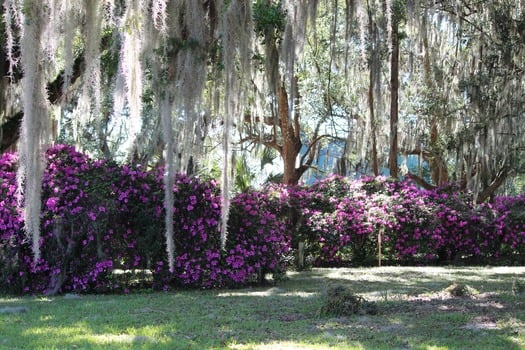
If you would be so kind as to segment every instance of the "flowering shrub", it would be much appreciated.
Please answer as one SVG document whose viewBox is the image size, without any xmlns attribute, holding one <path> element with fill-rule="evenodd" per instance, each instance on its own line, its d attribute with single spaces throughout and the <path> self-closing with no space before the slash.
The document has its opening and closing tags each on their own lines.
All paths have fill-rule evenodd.
<svg viewBox="0 0 525 350">
<path fill-rule="evenodd" d="M 504 196 L 496 198 L 493 208 L 497 214 L 494 219 L 493 224 L 493 230 L 485 236 L 481 243 L 482 249 L 486 250 L 486 254 L 491 254 L 497 258 L 501 256 L 514 257 L 518 259 L 523 263 L 523 257 L 525 253 L 525 194 L 514 197 L 510 197 Z"/>
<path fill-rule="evenodd" d="M 42 254 L 40 261 L 33 266 L 30 246 L 21 228 L 22 224 L 14 194 L 16 189 L 15 174 L 16 157 L 4 154 L 1 165 L 2 190 L 11 201 L 1 203 L 2 223 L 1 257 L 6 263 L 2 273 L 6 281 L 19 281 L 18 291 L 53 294 L 62 292 L 121 291 L 130 287 L 119 282 L 115 275 L 117 269 L 127 274 L 147 270 L 151 271 L 155 288 L 167 288 L 171 285 L 208 288 L 226 285 L 241 285 L 252 281 L 258 272 L 274 272 L 284 268 L 281 257 L 288 249 L 281 217 L 277 216 L 278 210 L 266 194 L 255 192 L 237 197 L 233 201 L 228 244 L 225 251 L 220 250 L 220 204 L 219 189 L 214 181 L 205 181 L 183 175 L 176 175 L 174 187 L 174 240 L 176 244 L 175 271 L 168 271 L 165 242 L 162 169 L 147 172 L 138 167 L 122 166 L 106 161 L 93 160 L 69 146 L 57 145 L 47 152 L 47 165 L 43 180 L 43 194 L 42 231 L 40 243 Z M 10 284 L 0 286 L 14 291 Z M 252 200 L 252 209 L 247 205 Z"/>
<path fill-rule="evenodd" d="M 365 202 L 361 201 L 358 196 L 346 197 L 338 203 L 335 209 L 332 213 L 317 213 L 306 220 L 307 224 L 315 229 L 319 234 L 319 240 L 322 252 L 316 263 L 319 265 L 336 265 L 340 263 L 344 260 L 348 261 L 352 260 L 362 263 L 367 256 L 372 247 L 371 237 L 374 232 L 374 228 L 367 218 Z"/>
<path fill-rule="evenodd" d="M 494 215 L 490 205 L 475 206 L 471 197 L 450 186 L 429 191 L 420 190 L 411 185 L 410 190 L 404 192 L 396 213 L 400 221 L 395 248 L 400 259 L 410 262 L 417 261 L 421 262 L 436 261 L 452 261 L 467 257 L 484 257 L 487 252 L 482 246 L 486 236 L 491 234 L 491 225 Z"/>
<path fill-rule="evenodd" d="M 151 270 L 156 288 L 166 288 L 170 285 L 208 288 L 226 285 L 242 285 L 252 281 L 256 272 L 272 272 L 283 268 L 281 258 L 288 246 L 281 221 L 267 196 L 257 192 L 240 196 L 233 200 L 228 246 L 225 252 L 220 250 L 220 197 L 216 183 L 182 175 L 176 175 L 174 189 L 174 239 L 176 243 L 175 271 L 169 271 L 167 267 L 165 242 L 162 169 L 147 172 L 138 167 L 120 166 L 110 162 L 93 160 L 69 146 L 59 145 L 47 151 L 47 165 L 43 180 L 42 211 L 41 258 L 34 266 L 29 243 L 23 232 L 20 214 L 14 194 L 16 190 L 16 156 L 8 154 L 4 155 L 0 164 L 1 189 L 5 199 L 0 204 L 0 259 L 4 262 L 0 271 L 3 277 L 0 287 L 15 292 L 48 293 L 106 291 L 126 290 L 128 286 L 119 282 L 114 273 L 116 269 L 128 273 Z M 243 202 L 251 202 L 253 210 Z"/>
<path fill-rule="evenodd" d="M 119 290 L 125 287 L 113 282 L 111 275 L 115 268 L 126 270 L 147 268 L 153 258 L 160 259 L 162 246 L 157 243 L 162 236 L 154 226 L 156 221 L 154 209 L 159 197 L 151 188 L 155 181 L 155 177 L 137 168 L 123 167 L 103 161 L 93 161 L 70 146 L 58 145 L 47 152 L 48 165 L 43 180 L 43 201 L 45 206 L 42 215 L 43 226 L 41 247 L 42 260 L 33 270 L 32 283 L 29 290 L 51 293 L 70 291 L 98 291 Z"/>
<path fill-rule="evenodd" d="M 478 227 L 474 226 L 475 222 L 470 222 L 474 215 L 475 209 L 473 201 L 470 195 L 466 195 L 453 186 L 448 186 L 425 193 L 428 198 L 426 203 L 430 203 L 434 206 L 432 220 L 430 227 L 433 231 L 432 235 L 431 250 L 437 253 L 437 258 L 441 261 L 452 261 L 464 255 L 469 256 L 480 253 L 477 244 L 475 237 L 478 229 L 483 228 L 478 225 L 482 223 L 477 221 Z"/>
<path fill-rule="evenodd" d="M 353 192 L 352 182 L 348 179 L 337 175 L 332 175 L 316 182 L 309 187 L 295 188 L 290 197 L 293 201 L 290 206 L 299 205 L 301 209 L 297 222 L 294 228 L 294 235 L 292 241 L 292 247 L 297 249 L 299 241 L 305 244 L 305 250 L 306 260 L 318 266 L 323 265 L 337 265 L 341 263 L 341 258 L 339 253 L 340 247 L 344 249 L 347 238 L 345 232 L 333 232 L 332 226 L 336 220 L 335 214 L 336 208 L 342 200 L 343 200 Z"/>
<path fill-rule="evenodd" d="M 471 196 L 450 185 L 430 191 L 419 189 L 410 181 L 391 182 L 383 177 L 365 177 L 359 180 L 351 181 L 334 176 L 318 182 L 307 190 L 302 211 L 308 235 L 298 234 L 309 243 L 309 252 L 315 255 L 315 264 L 323 266 L 336 266 L 350 264 L 369 264 L 377 258 L 380 233 L 383 258 L 394 262 L 411 263 L 448 262 L 467 258 L 476 261 L 487 261 L 504 256 L 513 259 L 519 259 L 525 248 L 525 218 L 523 214 L 524 196 L 496 198 L 495 203 L 474 204 Z"/>
<path fill-rule="evenodd" d="M 98 232 L 92 223 L 96 223 L 97 206 L 106 204 L 93 201 L 89 193 L 92 185 L 96 188 L 101 185 L 96 182 L 97 177 L 92 176 L 92 164 L 87 156 L 78 152 L 72 147 L 61 145 L 49 150 L 46 155 L 48 165 L 44 173 L 42 191 L 43 203 L 41 243 L 41 260 L 32 268 L 31 281 L 28 287 L 35 292 L 55 293 L 62 290 L 67 291 L 85 290 L 103 276 L 105 271 L 97 262 L 102 259 L 103 249 L 97 236 Z"/>
<path fill-rule="evenodd" d="M 318 181 L 311 185 L 307 190 L 308 202 L 308 206 L 313 210 L 325 212 L 330 212 L 334 211 L 337 204 L 340 200 L 345 198 L 358 187 L 355 183 L 347 178 L 337 175 L 331 175 L 326 178 Z"/>
<path fill-rule="evenodd" d="M 23 277 L 24 261 L 20 258 L 31 250 L 30 244 L 23 235 L 20 234 L 23 226 L 20 210 L 18 209 L 16 192 L 17 188 L 16 181 L 16 164 L 18 160 L 15 154 L 9 153 L 4 153 L 0 159 L 0 287 L 3 283 L 10 286 L 14 292 L 21 292 L 24 284 Z"/>
<path fill-rule="evenodd" d="M 416 261 L 430 261 L 437 258 L 432 248 L 434 240 L 431 222 L 433 219 L 433 204 L 427 201 L 428 197 L 422 195 L 423 192 L 411 183 L 404 183 L 395 193 L 396 197 L 394 204 L 391 208 L 393 215 L 397 220 L 390 240 L 397 259 L 405 262 L 412 263 Z"/>
<path fill-rule="evenodd" d="M 175 267 L 172 272 L 168 268 L 165 240 L 162 169 L 145 170 L 138 166 L 119 165 L 103 160 L 93 160 L 69 146 L 57 145 L 46 152 L 47 165 L 42 182 L 41 259 L 34 264 L 29 238 L 24 233 L 16 186 L 16 155 L 6 153 L 0 159 L 0 289 L 18 293 L 46 293 L 127 291 L 133 280 L 120 277 L 134 275 L 157 288 L 181 287 L 204 288 L 239 286 L 263 280 L 265 273 L 280 273 L 300 242 L 306 243 L 306 258 L 318 265 L 370 264 L 377 258 L 380 240 L 382 258 L 398 263 L 448 262 L 460 259 L 520 261 L 525 253 L 525 196 L 495 198 L 494 202 L 475 206 L 470 195 L 448 186 L 430 191 L 421 190 L 409 181 L 392 182 L 382 177 L 354 180 L 332 176 L 311 186 L 271 186 L 238 194 L 232 200 L 228 228 L 228 238 L 224 251 L 220 246 L 221 201 L 216 183 L 182 175 L 176 175 L 174 186 L 174 217 Z"/>
<path fill-rule="evenodd" d="M 220 240 L 219 223 L 221 216 L 221 207 L 218 187 L 214 181 L 205 181 L 183 175 L 177 175 L 174 187 L 175 196 L 174 215 L 175 269 L 173 276 L 176 284 L 187 286 L 208 288 L 222 285 L 222 273 L 220 255 Z M 158 271 L 162 271 L 168 268 L 165 260 Z M 162 183 L 160 177 L 158 183 Z"/>
<path fill-rule="evenodd" d="M 316 253 L 315 265 L 324 266 L 335 266 L 348 263 L 357 264 L 369 263 L 377 257 L 377 249 L 378 235 L 381 231 L 381 239 L 386 242 L 390 240 L 386 230 L 393 230 L 396 221 L 389 209 L 393 197 L 387 194 L 390 189 L 391 185 L 384 177 L 374 178 L 368 177 L 353 181 L 336 176 L 332 176 L 311 187 L 310 198 L 325 198 L 325 206 L 319 206 L 319 200 L 309 202 L 313 204 L 304 209 L 306 218 L 306 225 L 311 231 L 310 240 L 318 243 L 309 245 L 318 248 L 309 250 Z"/>
<path fill-rule="evenodd" d="M 266 192 L 250 191 L 237 195 L 232 201 L 228 223 L 230 230 L 226 246 L 226 256 L 225 261 L 226 275 L 230 284 L 236 284 L 247 280 L 251 281 L 255 275 L 261 281 L 266 273 L 278 273 L 285 270 L 284 258 L 289 249 L 289 239 L 286 235 L 284 222 L 280 221 L 277 215 L 279 204 L 272 200 Z"/>
</svg>

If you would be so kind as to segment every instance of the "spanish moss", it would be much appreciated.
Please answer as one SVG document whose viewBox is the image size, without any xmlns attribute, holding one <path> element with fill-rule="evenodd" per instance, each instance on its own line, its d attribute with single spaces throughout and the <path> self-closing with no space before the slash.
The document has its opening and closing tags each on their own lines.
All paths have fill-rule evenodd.
<svg viewBox="0 0 525 350">
<path fill-rule="evenodd" d="M 38 0 L 29 0 L 24 3 L 26 10 L 23 15 L 23 34 L 21 38 L 21 62 L 24 75 L 22 80 L 24 117 L 22 121 L 19 150 L 20 163 L 17 178 L 20 190 L 23 194 L 24 222 L 26 234 L 31 238 L 33 254 L 35 265 L 40 260 L 40 222 L 41 200 L 41 189 L 43 170 L 43 155 L 46 146 L 49 142 L 49 115 L 47 103 L 45 64 L 43 36 L 48 22 L 47 14 L 49 10 L 45 2 Z"/>
<path fill-rule="evenodd" d="M 250 80 L 250 64 L 248 59 L 251 48 L 251 6 L 244 1 L 240 0 L 234 0 L 229 5 L 224 15 L 222 26 L 224 35 L 223 40 L 223 62 L 225 69 L 224 118 L 223 131 L 223 163 L 221 175 L 222 210 L 221 221 L 221 248 L 225 248 L 227 236 L 227 225 L 230 202 L 230 184 L 233 171 L 231 145 L 232 139 L 233 125 L 241 123 L 245 106 L 241 101 L 245 100 L 245 87 L 241 82 Z"/>
<path fill-rule="evenodd" d="M 129 108 L 129 118 L 127 147 L 129 156 L 132 157 L 136 144 L 137 136 L 141 128 L 141 116 L 143 76 L 141 59 L 143 40 L 143 24 L 145 9 L 146 9 L 144 0 L 128 0 L 125 13 L 122 20 L 123 38 L 122 43 L 120 67 L 125 82 L 127 103 Z"/>
</svg>

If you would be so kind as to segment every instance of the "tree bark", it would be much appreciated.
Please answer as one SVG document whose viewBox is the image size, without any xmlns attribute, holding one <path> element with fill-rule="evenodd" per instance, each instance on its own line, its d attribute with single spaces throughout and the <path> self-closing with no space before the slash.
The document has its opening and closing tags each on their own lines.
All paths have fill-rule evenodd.
<svg viewBox="0 0 525 350">
<path fill-rule="evenodd" d="M 296 104 L 300 97 L 298 89 L 297 77 L 294 76 L 290 87 L 294 96 L 294 101 L 290 101 L 284 79 L 280 74 L 279 69 L 280 60 L 279 58 L 278 39 L 275 35 L 274 28 L 269 27 L 265 33 L 265 50 L 266 60 L 265 65 L 266 75 L 271 94 L 275 95 L 277 106 L 277 114 L 273 121 L 267 124 L 273 125 L 271 138 L 268 141 L 264 135 L 257 135 L 254 133 L 249 133 L 243 140 L 262 144 L 267 147 L 275 149 L 280 155 L 283 161 L 283 172 L 282 183 L 288 185 L 296 185 L 303 174 L 312 164 L 319 140 L 316 134 L 312 139 L 305 155 L 299 159 L 298 158 L 302 148 L 300 117 L 299 109 L 295 107 L 295 111 L 292 116 L 289 108 L 290 102 Z M 272 4 L 272 0 L 267 0 L 268 4 Z"/>
<path fill-rule="evenodd" d="M 293 117 L 293 123 L 289 116 L 288 99 L 288 95 L 282 83 L 277 88 L 278 114 L 282 138 L 281 152 L 280 153 L 283 159 L 284 169 L 282 184 L 293 185 L 298 183 L 300 176 L 296 170 L 296 162 L 302 145 L 299 132 L 299 122 L 297 114 Z"/>
<path fill-rule="evenodd" d="M 375 110 L 376 103 L 374 95 L 375 81 L 376 75 L 381 73 L 373 70 L 376 68 L 374 63 L 378 54 L 377 41 L 377 30 L 375 26 L 369 2 L 367 0 L 368 14 L 368 28 L 371 44 L 370 42 L 369 74 L 369 87 L 368 94 L 369 116 L 371 131 L 371 151 L 372 171 L 375 176 L 379 176 L 379 166 L 377 146 L 377 130 Z"/>
<path fill-rule="evenodd" d="M 432 180 L 435 185 L 439 186 L 448 182 L 448 172 L 446 163 L 438 147 L 439 139 L 439 123 L 438 116 L 434 114 L 431 118 L 430 127 L 430 151 L 431 155 L 428 162 L 430 167 Z M 425 30 L 423 34 L 424 60 L 423 65 L 425 74 L 425 82 L 430 92 L 436 91 L 435 83 L 434 85 L 432 74 L 430 58 L 430 51 L 427 34 Z M 426 15 L 422 19 L 427 20 Z"/>
<path fill-rule="evenodd" d="M 371 153 L 372 167 L 372 171 L 375 176 L 379 176 L 379 170 L 377 146 L 376 128 L 375 111 L 375 107 L 374 94 L 373 90 L 374 88 L 372 67 L 370 70 L 370 78 L 368 95 L 369 109 L 369 115 L 371 127 Z"/>
<path fill-rule="evenodd" d="M 507 178 L 509 174 L 509 170 L 507 166 L 503 166 L 498 172 L 489 185 L 484 187 L 483 189 L 477 196 L 476 202 L 481 203 L 494 196 L 494 194 L 498 188 L 502 185 Z"/>
<path fill-rule="evenodd" d="M 390 119 L 390 141 L 389 158 L 388 163 L 391 177 L 398 178 L 398 163 L 397 159 L 398 153 L 398 106 L 399 84 L 399 45 L 398 20 L 394 17 L 392 20 L 392 41 L 391 66 L 391 74 L 390 85 L 391 90 Z"/>
</svg>

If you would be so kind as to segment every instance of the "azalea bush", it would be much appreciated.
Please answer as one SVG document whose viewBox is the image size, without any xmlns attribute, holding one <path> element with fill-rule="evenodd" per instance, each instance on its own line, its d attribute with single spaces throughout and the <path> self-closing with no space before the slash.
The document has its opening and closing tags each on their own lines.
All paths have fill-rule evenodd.
<svg viewBox="0 0 525 350">
<path fill-rule="evenodd" d="M 391 192 L 394 184 L 383 177 L 364 177 L 358 180 L 351 180 L 338 176 L 331 176 L 310 187 L 307 196 L 312 199 L 307 204 L 303 211 L 306 218 L 305 225 L 309 232 L 307 236 L 310 248 L 309 253 L 315 255 L 314 264 L 320 266 L 335 266 L 351 264 L 356 265 L 369 264 L 377 258 L 378 252 L 378 239 L 387 243 L 390 239 L 389 234 L 396 226 L 397 221 L 390 208 L 394 197 Z M 387 253 L 389 245 L 385 245 Z"/>
<path fill-rule="evenodd" d="M 429 230 L 432 234 L 428 247 L 438 260 L 443 261 L 453 261 L 465 256 L 471 256 L 480 254 L 481 252 L 478 247 L 479 238 L 479 233 L 483 234 L 487 228 L 483 226 L 483 222 L 477 219 L 476 208 L 471 195 L 462 192 L 454 186 L 447 186 L 431 191 L 424 192 L 428 206 L 432 205 L 430 212 L 432 213 L 431 220 L 429 224 Z"/>
<path fill-rule="evenodd" d="M 395 193 L 395 200 L 391 210 L 396 218 L 397 222 L 391 234 L 390 241 L 393 246 L 393 250 L 396 258 L 405 263 L 426 262 L 435 260 L 437 256 L 433 246 L 435 237 L 433 237 L 434 232 L 431 227 L 434 216 L 433 203 L 429 202 L 426 195 L 412 183 L 405 183 L 398 185 L 398 189 Z"/>
<path fill-rule="evenodd" d="M 476 205 L 470 195 L 457 190 L 453 185 L 428 191 L 418 189 L 413 185 L 408 184 L 403 191 L 396 209 L 399 223 L 396 232 L 395 250 L 399 259 L 405 262 L 433 263 L 438 262 L 454 262 L 464 259 L 469 259 L 473 261 L 487 261 L 500 254 L 502 246 L 495 241 L 495 224 L 498 220 L 498 211 L 493 209 L 492 205 L 488 203 Z"/>
<path fill-rule="evenodd" d="M 127 291 L 136 279 L 151 279 L 155 288 L 187 287 L 204 288 L 245 285 L 254 281 L 254 277 L 266 272 L 276 272 L 284 268 L 281 257 L 288 248 L 283 226 L 269 200 L 261 192 L 233 199 L 228 245 L 223 252 L 220 245 L 220 224 L 221 202 L 217 185 L 213 180 L 206 180 L 177 174 L 174 183 L 174 212 L 175 270 L 169 271 L 166 257 L 162 169 L 145 170 L 138 166 L 120 165 L 103 160 L 93 160 L 69 146 L 58 145 L 48 150 L 43 181 L 40 249 L 42 253 L 38 263 L 33 261 L 29 238 L 25 235 L 16 193 L 16 155 L 4 154 L 0 163 L 1 191 L 4 199 L 0 204 L 0 241 L 1 277 L 0 288 L 15 292 L 43 293 Z M 254 201 L 252 210 L 245 204 L 251 197 Z"/>
<path fill-rule="evenodd" d="M 305 260 L 319 266 L 374 265 L 380 252 L 384 261 L 403 264 L 448 263 L 463 260 L 479 262 L 522 262 L 525 251 L 525 196 L 495 198 L 493 202 L 476 205 L 471 195 L 450 185 L 430 191 L 420 189 L 408 180 L 393 181 L 383 177 L 366 177 L 354 180 L 333 175 L 312 185 L 287 186 L 275 185 L 236 194 L 231 200 L 226 246 L 221 248 L 221 203 L 220 190 L 215 181 L 178 174 L 174 177 L 173 238 L 175 245 L 175 262 L 173 271 L 168 266 L 165 240 L 165 220 L 163 168 L 145 170 L 139 166 L 121 165 L 105 160 L 94 160 L 70 146 L 57 145 L 47 151 L 42 187 L 41 259 L 34 262 L 30 241 L 23 229 L 21 196 L 17 191 L 16 176 L 17 156 L 4 153 L 0 160 L 0 289 L 16 293 L 121 292 L 144 285 L 158 289 L 235 287 L 262 282 L 267 272 L 278 276 L 291 263 L 301 242 L 305 245 Z"/>
<path fill-rule="evenodd" d="M 507 197 L 497 197 L 493 203 L 475 204 L 471 195 L 460 190 L 452 184 L 431 190 L 422 190 L 409 180 L 394 182 L 383 177 L 366 177 L 356 180 L 348 180 L 335 175 L 313 185 L 306 190 L 303 211 L 306 228 L 299 229 L 297 235 L 309 243 L 309 253 L 314 254 L 314 264 L 320 266 L 367 265 L 377 262 L 380 243 L 382 258 L 393 263 L 413 264 L 430 263 L 448 263 L 463 260 L 478 262 L 491 262 L 503 257 L 518 262 L 525 248 L 525 217 L 522 210 L 525 204 L 525 196 Z"/>
<path fill-rule="evenodd" d="M 94 161 L 70 146 L 58 145 L 47 151 L 47 165 L 43 180 L 43 201 L 41 245 L 41 259 L 34 265 L 28 252 L 24 257 L 28 281 L 23 288 L 28 291 L 45 293 L 123 290 L 127 287 L 115 282 L 112 276 L 115 269 L 125 271 L 149 268 L 155 259 L 160 259 L 163 254 L 162 233 L 157 224 L 158 220 L 161 194 L 153 188 L 156 183 L 155 176 L 138 168 L 122 166 L 103 161 Z"/>
<path fill-rule="evenodd" d="M 225 261 L 228 281 L 233 284 L 255 277 L 258 281 L 262 281 L 266 273 L 278 274 L 286 269 L 285 258 L 289 250 L 290 233 L 286 231 L 286 224 L 278 215 L 280 206 L 279 202 L 274 200 L 266 191 L 252 191 L 241 193 L 234 198 L 231 205 L 228 224 L 231 232 L 227 239 Z"/>
<path fill-rule="evenodd" d="M 155 273 L 156 283 L 164 283 L 161 288 L 165 288 L 169 285 L 180 285 L 188 287 L 199 287 L 208 288 L 222 285 L 223 276 L 221 262 L 219 222 L 221 218 L 221 206 L 218 185 L 213 181 L 203 181 L 199 179 L 180 174 L 176 176 L 173 190 L 175 195 L 173 220 L 175 251 L 175 270 L 169 272 L 167 260 L 158 261 Z M 157 226 L 157 230 L 164 231 L 163 226 Z M 164 208 L 158 221 L 164 217 Z M 163 183 L 159 175 L 159 184 Z"/>
<path fill-rule="evenodd" d="M 17 201 L 16 166 L 18 159 L 14 154 L 6 153 L 0 157 L 0 284 L 4 284 L 1 288 L 10 285 L 13 291 L 20 292 L 24 287 L 23 277 L 25 266 L 24 256 L 29 255 L 31 248 L 29 243 L 26 238 L 20 235 L 23 225 L 21 213 Z"/>
<path fill-rule="evenodd" d="M 497 258 L 502 257 L 512 257 L 520 260 L 521 264 L 525 255 L 525 194 L 514 197 L 510 197 L 504 196 L 496 198 L 493 206 L 494 210 L 497 214 L 494 218 L 492 225 L 492 230 L 487 233 L 481 242 L 481 246 L 484 250 L 486 254 L 490 254 Z"/>
<path fill-rule="evenodd" d="M 176 251 L 175 270 L 169 272 L 167 261 L 159 261 L 154 271 L 155 287 L 165 289 L 179 286 L 196 288 L 237 287 L 252 283 L 262 282 L 266 273 L 277 274 L 285 270 L 284 257 L 289 248 L 289 238 L 286 234 L 283 218 L 279 216 L 279 202 L 272 199 L 269 194 L 263 191 L 251 191 L 239 194 L 231 200 L 226 246 L 221 250 L 220 233 L 221 207 L 220 191 L 215 181 L 211 180 L 207 181 L 178 174 L 175 181 L 174 226 L 174 238 Z"/>
<path fill-rule="evenodd" d="M 301 208 L 299 218 L 295 227 L 293 246 L 295 249 L 300 241 L 305 244 L 305 251 L 306 259 L 316 266 L 329 266 L 341 264 L 341 257 L 340 250 L 343 251 L 346 245 L 347 239 L 347 232 L 333 231 L 333 224 L 337 219 L 336 209 L 339 204 L 353 194 L 352 182 L 348 179 L 337 175 L 332 175 L 316 182 L 310 186 L 300 186 L 293 188 L 291 197 L 293 202 L 290 206 L 298 206 Z"/>
</svg>

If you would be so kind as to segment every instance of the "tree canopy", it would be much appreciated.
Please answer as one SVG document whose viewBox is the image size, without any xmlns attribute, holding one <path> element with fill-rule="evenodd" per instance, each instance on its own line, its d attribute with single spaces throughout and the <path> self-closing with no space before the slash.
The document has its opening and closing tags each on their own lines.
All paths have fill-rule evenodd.
<svg viewBox="0 0 525 350">
<path fill-rule="evenodd" d="M 463 190 L 471 191 L 479 202 L 489 199 L 497 190 L 523 172 L 525 3 L 512 0 L 298 0 L 198 0 L 116 0 L 71 2 L 67 0 L 3 0 L 0 42 L 0 112 L 2 151 L 17 149 L 21 158 L 18 177 L 25 200 L 26 230 L 38 243 L 42 160 L 45 149 L 56 141 L 69 143 L 96 156 L 146 165 L 165 164 L 165 188 L 173 187 L 173 174 L 180 171 L 189 173 L 203 171 L 213 159 L 221 159 L 223 203 L 222 234 L 225 241 L 231 178 L 238 157 L 273 150 L 282 160 L 282 182 L 295 185 L 308 172 L 312 177 L 334 172 L 351 176 L 369 173 L 411 177 L 425 188 L 457 181 Z M 170 206 L 173 193 L 166 190 L 167 222 L 172 222 Z M 172 255 L 174 243 L 167 224 L 168 253 Z"/>
</svg>

